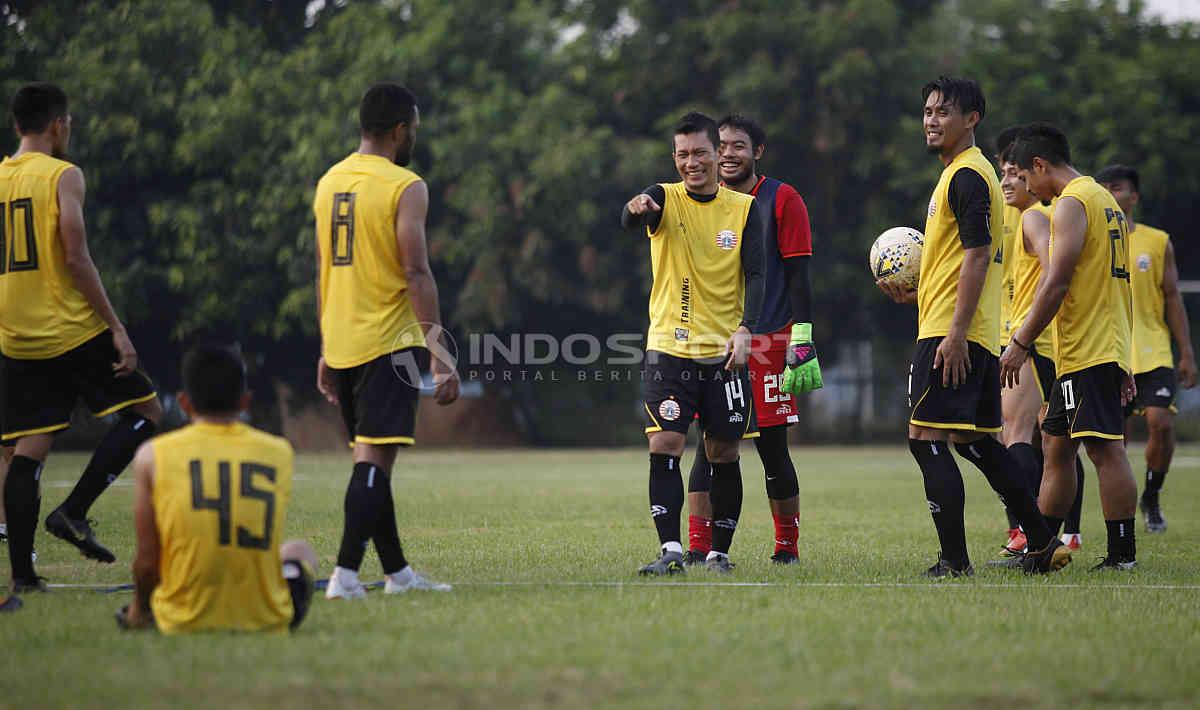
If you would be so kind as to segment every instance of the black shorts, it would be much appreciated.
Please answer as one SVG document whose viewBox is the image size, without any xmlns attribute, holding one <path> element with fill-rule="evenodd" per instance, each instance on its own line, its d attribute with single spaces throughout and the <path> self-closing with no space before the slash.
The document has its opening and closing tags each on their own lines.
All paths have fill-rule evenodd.
<svg viewBox="0 0 1200 710">
<path fill-rule="evenodd" d="M 1002 423 L 998 357 L 979 344 L 968 341 L 969 358 L 971 366 L 964 383 L 957 388 L 945 388 L 942 383 L 942 371 L 933 369 L 936 351 L 943 338 L 935 337 L 918 340 L 909 373 L 908 402 L 910 409 L 910 424 L 939 429 L 987 432 L 1000 432 Z"/>
<path fill-rule="evenodd" d="M 1058 378 L 1052 391 L 1046 416 L 1042 425 L 1042 432 L 1054 436 L 1077 438 L 1091 437 L 1112 440 L 1122 440 L 1124 436 L 1124 410 L 1121 404 L 1121 388 L 1126 373 L 1115 363 L 1102 363 Z"/>
<path fill-rule="evenodd" d="M 294 611 L 292 620 L 289 625 L 290 630 L 295 630 L 304 620 L 310 607 L 315 588 L 315 581 L 313 572 L 309 565 L 300 560 L 283 560 L 283 568 L 285 580 L 288 585 L 292 600 Z"/>
<path fill-rule="evenodd" d="M 423 348 L 410 348 L 391 353 L 354 367 L 345 369 L 332 369 L 335 379 L 341 414 L 351 443 L 413 445 L 420 386 L 419 373 L 428 357 L 428 351 Z"/>
<path fill-rule="evenodd" d="M 69 427 L 72 410 L 81 398 L 94 416 L 101 417 L 155 398 L 156 393 L 150 378 L 140 370 L 125 376 L 115 376 L 111 366 L 119 360 L 110 331 L 106 330 L 76 348 L 53 358 L 38 360 L 3 358 L 2 375 L 4 383 L 0 389 L 3 393 L 3 440 L 8 441 L 36 434 L 55 432 Z"/>
<path fill-rule="evenodd" d="M 731 372 L 724 369 L 724 363 L 694 360 L 648 350 L 646 359 L 644 408 L 647 418 L 645 433 L 668 431 L 686 434 L 693 419 L 698 418 L 702 431 L 716 440 L 731 441 L 758 436 L 753 406 L 753 394 L 746 369 Z"/>
<path fill-rule="evenodd" d="M 1031 368 L 1043 396 L 1043 403 L 1048 403 L 1057 376 L 1055 363 L 1052 359 L 1038 352 L 1035 348 L 1030 348 L 1030 356 Z"/>
<path fill-rule="evenodd" d="M 1134 402 L 1127 407 L 1127 414 L 1144 415 L 1146 407 L 1159 407 L 1168 409 L 1173 413 L 1177 413 L 1175 398 L 1178 387 L 1175 368 L 1167 367 L 1162 367 L 1135 375 L 1135 381 L 1137 392 Z"/>
</svg>

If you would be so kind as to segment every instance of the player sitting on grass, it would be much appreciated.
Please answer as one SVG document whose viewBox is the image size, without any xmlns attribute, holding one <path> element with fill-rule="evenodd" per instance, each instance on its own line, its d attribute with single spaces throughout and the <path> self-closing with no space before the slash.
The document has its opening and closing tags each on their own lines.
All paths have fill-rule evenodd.
<svg viewBox="0 0 1200 710">
<path fill-rule="evenodd" d="M 300 625 L 312 596 L 316 554 L 305 541 L 281 542 L 292 490 L 293 452 L 288 441 L 254 429 L 239 420 L 250 404 L 242 358 L 230 348 L 201 345 L 186 355 L 183 368 L 184 391 L 178 399 L 192 424 L 141 445 L 134 460 L 135 481 L 134 510 L 137 546 L 133 569 L 136 599 L 117 613 L 118 624 L 125 628 L 157 628 L 166 634 L 213 630 L 280 631 Z"/>
</svg>

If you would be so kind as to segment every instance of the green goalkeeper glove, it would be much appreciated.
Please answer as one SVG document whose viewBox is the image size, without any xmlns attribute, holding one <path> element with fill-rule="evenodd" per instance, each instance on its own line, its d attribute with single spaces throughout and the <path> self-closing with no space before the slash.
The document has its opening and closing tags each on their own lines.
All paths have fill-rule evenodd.
<svg viewBox="0 0 1200 710">
<path fill-rule="evenodd" d="M 797 323 L 792 326 L 790 343 L 786 355 L 786 367 L 780 389 L 783 393 L 794 394 L 811 392 L 823 387 L 823 381 L 815 347 L 812 342 L 812 327 L 810 323 Z"/>
</svg>

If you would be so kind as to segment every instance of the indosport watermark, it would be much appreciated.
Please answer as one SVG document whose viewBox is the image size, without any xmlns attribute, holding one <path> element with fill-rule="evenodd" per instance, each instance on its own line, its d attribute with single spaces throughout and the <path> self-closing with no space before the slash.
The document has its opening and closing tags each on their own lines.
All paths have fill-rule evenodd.
<svg viewBox="0 0 1200 710">
<path fill-rule="evenodd" d="M 395 338 L 391 356 L 392 369 L 402 381 L 423 391 L 432 391 L 437 373 L 456 372 L 463 382 L 496 383 L 538 382 L 627 382 L 644 381 L 663 377 L 658 366 L 665 354 L 703 353 L 711 356 L 687 358 L 706 366 L 724 366 L 729 360 L 730 337 L 676 334 L 673 338 L 656 336 L 649 340 L 644 332 L 621 332 L 599 335 L 592 333 L 551 334 L 547 333 L 468 333 L 462 343 L 439 325 L 420 323 L 407 328 Z M 752 372 L 771 369 L 772 362 L 781 371 L 782 358 L 790 340 L 787 333 L 751 335 L 747 366 Z M 703 379 L 705 373 L 703 367 L 681 373 L 680 377 Z"/>
</svg>

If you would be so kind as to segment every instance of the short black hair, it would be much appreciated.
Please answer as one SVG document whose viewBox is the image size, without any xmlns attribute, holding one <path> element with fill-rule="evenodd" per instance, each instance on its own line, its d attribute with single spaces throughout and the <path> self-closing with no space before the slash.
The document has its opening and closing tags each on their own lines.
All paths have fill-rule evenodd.
<svg viewBox="0 0 1200 710">
<path fill-rule="evenodd" d="M 1010 148 L 1022 129 L 1022 125 L 1014 125 L 1002 129 L 997 135 L 995 139 L 995 155 L 999 157 L 1002 162 L 1010 162 L 1008 154 Z"/>
<path fill-rule="evenodd" d="M 246 389 L 246 370 L 239 346 L 215 343 L 205 343 L 194 346 L 185 356 L 183 362 L 183 386 L 196 412 L 202 414 L 218 415 L 237 412 Z"/>
<path fill-rule="evenodd" d="M 1096 182 L 1104 185 L 1122 181 L 1128 181 L 1132 186 L 1134 191 L 1140 193 L 1140 177 L 1138 171 L 1134 168 L 1130 166 L 1121 164 L 1115 164 L 1106 167 L 1099 171 L 1094 178 Z"/>
<path fill-rule="evenodd" d="M 380 136 L 394 129 L 397 125 L 409 123 L 413 120 L 417 104 L 415 95 L 407 88 L 399 84 L 391 82 L 382 82 L 373 85 L 368 89 L 361 100 L 359 113 L 360 127 L 363 133 L 370 136 Z"/>
<path fill-rule="evenodd" d="M 753 150 L 757 150 L 761 146 L 765 145 L 767 141 L 767 134 L 760 124 L 754 120 L 742 114 L 736 113 L 732 113 L 720 120 L 718 124 L 719 128 L 728 127 L 745 132 L 750 138 Z"/>
<path fill-rule="evenodd" d="M 964 115 L 974 112 L 978 112 L 981 122 L 985 115 L 986 103 L 981 87 L 975 80 L 942 76 L 924 85 L 922 92 L 922 102 L 927 101 L 930 95 L 936 91 L 940 96 L 942 103 L 957 106 Z"/>
<path fill-rule="evenodd" d="M 1035 122 L 1022 127 L 1016 140 L 1010 148 L 1011 162 L 1026 170 L 1033 168 L 1033 160 L 1036 156 L 1056 166 L 1069 164 L 1071 160 L 1069 143 L 1065 134 L 1053 125 L 1042 122 Z"/>
<path fill-rule="evenodd" d="M 719 131 L 717 123 L 710 117 L 702 113 L 693 111 L 686 114 L 676 123 L 672 135 L 672 147 L 674 151 L 674 136 L 683 135 L 689 135 L 697 133 L 705 133 L 715 149 L 719 147 Z"/>
<path fill-rule="evenodd" d="M 59 87 L 53 84 L 40 82 L 25 85 L 18 89 L 12 100 L 11 109 L 13 119 L 20 134 L 35 134 L 44 132 L 52 122 L 67 115 L 68 111 L 68 102 L 66 93 Z"/>
</svg>

